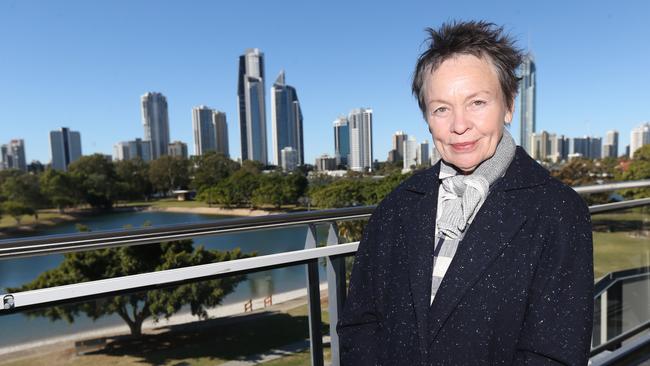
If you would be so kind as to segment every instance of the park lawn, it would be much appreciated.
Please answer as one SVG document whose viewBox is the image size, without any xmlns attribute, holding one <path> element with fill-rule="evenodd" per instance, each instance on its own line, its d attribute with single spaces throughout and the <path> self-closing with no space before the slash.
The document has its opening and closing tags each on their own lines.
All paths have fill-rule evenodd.
<svg viewBox="0 0 650 366">
<path fill-rule="evenodd" d="M 594 272 L 595 278 L 599 278 L 610 272 L 615 271 L 646 266 L 650 266 L 650 237 L 633 237 L 627 232 L 593 232 L 594 246 Z"/>
<path fill-rule="evenodd" d="M 646 236 L 650 228 L 650 217 L 647 206 L 624 211 L 593 215 L 592 220 L 594 228 L 593 234 L 594 246 L 594 270 L 595 278 L 599 278 L 610 272 L 615 271 L 646 266 L 650 266 L 650 236 Z"/>
<path fill-rule="evenodd" d="M 1 366 L 43 366 L 62 365 L 85 366 L 124 365 L 184 365 L 199 366 L 218 365 L 241 356 L 263 353 L 269 350 L 308 338 L 307 306 L 303 305 L 283 313 L 279 312 L 257 317 L 248 317 L 241 321 L 223 324 L 219 324 L 219 319 L 202 322 L 196 327 L 153 335 L 145 335 L 137 339 L 117 341 L 112 343 L 104 350 L 81 356 L 76 356 L 72 348 L 62 349 L 52 352 L 37 354 L 14 360 L 0 361 Z M 309 351 L 286 357 L 288 365 L 303 365 L 303 353 L 309 358 Z M 328 331 L 327 312 L 323 311 L 323 333 Z M 275 363 L 272 365 L 285 365 L 285 363 Z M 217 325 L 206 324 L 212 321 Z"/>
</svg>

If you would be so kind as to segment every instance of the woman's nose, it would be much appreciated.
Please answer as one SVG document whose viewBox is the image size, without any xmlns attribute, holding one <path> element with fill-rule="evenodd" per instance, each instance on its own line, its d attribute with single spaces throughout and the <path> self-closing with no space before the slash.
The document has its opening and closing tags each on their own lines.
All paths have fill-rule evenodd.
<svg viewBox="0 0 650 366">
<path fill-rule="evenodd" d="M 467 120 L 467 116 L 463 112 L 457 111 L 453 113 L 450 129 L 450 132 L 457 134 L 462 134 L 468 130 L 471 126 L 471 122 Z"/>
</svg>

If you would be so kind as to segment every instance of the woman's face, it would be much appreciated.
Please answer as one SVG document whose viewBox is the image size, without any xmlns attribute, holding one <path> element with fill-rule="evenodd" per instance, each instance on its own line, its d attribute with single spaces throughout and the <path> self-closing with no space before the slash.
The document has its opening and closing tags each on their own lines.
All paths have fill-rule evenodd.
<svg viewBox="0 0 650 366">
<path fill-rule="evenodd" d="M 425 80 L 426 117 L 435 145 L 443 160 L 466 173 L 470 173 L 482 162 L 492 157 L 503 133 L 504 123 L 509 123 L 512 118 L 512 111 L 507 108 L 495 69 L 490 62 L 472 55 L 459 55 L 443 61 Z"/>
</svg>

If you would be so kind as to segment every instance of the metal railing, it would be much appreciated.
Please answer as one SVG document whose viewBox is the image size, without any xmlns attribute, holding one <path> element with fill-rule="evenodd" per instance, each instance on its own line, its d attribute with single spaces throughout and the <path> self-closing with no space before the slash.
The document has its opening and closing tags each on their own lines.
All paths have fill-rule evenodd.
<svg viewBox="0 0 650 366">
<path fill-rule="evenodd" d="M 0 309 L 0 314 L 115 294 L 133 292 L 194 281 L 302 264 L 306 265 L 310 335 L 312 365 L 323 365 L 321 329 L 318 260 L 324 257 L 327 261 L 327 269 L 332 365 L 338 365 L 338 341 L 335 328 L 346 294 L 345 266 L 344 257 L 355 253 L 359 242 L 341 243 L 338 234 L 337 222 L 369 218 L 375 207 L 367 206 L 318 211 L 313 211 L 257 217 L 229 219 L 193 224 L 183 224 L 148 228 L 62 235 L 0 241 L 0 259 L 4 259 L 146 244 L 197 237 L 303 225 L 308 227 L 305 243 L 305 249 L 223 262 L 133 275 L 2 295 L 4 310 Z M 587 194 L 624 189 L 650 187 L 650 180 L 574 188 L 578 193 Z M 620 210 L 650 204 L 650 198 L 590 206 L 590 212 L 596 213 Z M 319 223 L 328 225 L 326 247 L 316 247 L 316 227 Z"/>
</svg>

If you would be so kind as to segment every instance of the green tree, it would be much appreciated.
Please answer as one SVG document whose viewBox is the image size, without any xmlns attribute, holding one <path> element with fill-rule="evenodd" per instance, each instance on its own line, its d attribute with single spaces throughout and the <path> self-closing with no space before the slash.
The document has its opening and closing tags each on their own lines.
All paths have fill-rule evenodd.
<svg viewBox="0 0 650 366">
<path fill-rule="evenodd" d="M 12 201 L 7 201 L 2 203 L 3 209 L 1 209 L 9 215 L 13 217 L 17 225 L 19 225 L 23 215 L 35 215 L 35 210 L 31 207 L 27 206 L 20 202 Z"/>
<path fill-rule="evenodd" d="M 380 180 L 374 182 L 374 184 L 371 182 L 364 191 L 364 204 L 369 205 L 374 205 L 378 204 L 391 192 L 400 184 L 414 173 L 408 172 L 410 173 L 403 174 L 399 171 L 394 171 L 393 173 Z"/>
<path fill-rule="evenodd" d="M 360 179 L 352 179 L 348 178 L 335 181 L 333 183 L 310 192 L 311 201 L 314 206 L 322 208 L 334 208 L 354 206 L 363 204 L 364 200 L 363 191 L 363 186 Z"/>
<path fill-rule="evenodd" d="M 39 181 L 37 175 L 20 172 L 21 173 L 7 177 L 4 181 L 1 187 L 3 193 L 2 195 L 6 200 L 18 203 L 23 207 L 27 209 L 38 219 L 37 209 L 43 206 L 45 202 L 45 199 L 41 192 Z"/>
<path fill-rule="evenodd" d="M 115 163 L 115 170 L 118 178 L 119 190 L 119 198 L 126 201 L 135 200 L 148 199 L 153 192 L 153 187 L 149 178 L 149 165 L 139 157 L 134 159 L 119 161 Z"/>
<path fill-rule="evenodd" d="M 282 204 L 286 202 L 284 188 L 283 186 L 284 182 L 283 176 L 278 173 L 272 173 L 270 174 L 262 175 L 261 178 L 259 187 L 252 193 L 251 201 L 254 206 L 259 207 L 268 204 L 275 206 L 276 208 L 280 208 Z"/>
<path fill-rule="evenodd" d="M 595 176 L 594 165 L 592 160 L 581 158 L 573 158 L 559 170 L 552 173 L 553 176 L 569 186 L 577 186 L 586 185 L 594 183 L 596 179 Z"/>
<path fill-rule="evenodd" d="M 189 173 L 189 160 L 178 157 L 174 157 L 165 155 L 151 162 L 149 166 L 149 177 L 153 186 L 157 191 L 166 195 L 173 190 L 176 189 L 186 188 L 190 182 Z"/>
<path fill-rule="evenodd" d="M 624 181 L 650 179 L 650 145 L 645 145 L 634 153 L 634 157 L 630 162 L 627 170 L 617 174 L 617 178 Z M 646 188 L 642 189 L 636 189 L 624 190 L 623 195 L 629 198 L 645 198 L 650 196 L 650 189 Z"/>
<path fill-rule="evenodd" d="M 218 203 L 230 207 L 234 205 L 247 205 L 251 203 L 252 195 L 255 190 L 259 187 L 261 178 L 261 173 L 254 173 L 247 169 L 240 169 L 235 171 L 232 175 L 218 183 L 217 185 L 205 190 L 199 194 L 198 199 L 209 203 Z"/>
<path fill-rule="evenodd" d="M 285 203 L 289 203 L 294 204 L 298 203 L 299 198 L 303 197 L 307 190 L 308 182 L 305 176 L 298 171 L 289 174 L 284 177 L 283 192 Z"/>
<path fill-rule="evenodd" d="M 94 208 L 110 209 L 117 198 L 119 193 L 118 184 L 118 180 L 113 163 L 105 155 L 98 154 L 87 156 L 83 156 L 78 160 L 70 164 L 68 169 L 80 197 Z"/>
<path fill-rule="evenodd" d="M 39 177 L 41 190 L 45 198 L 53 205 L 58 208 L 60 212 L 63 212 L 65 208 L 73 206 L 78 202 L 77 191 L 73 188 L 74 186 L 72 178 L 67 173 L 58 171 L 54 169 L 48 169 Z"/>
<path fill-rule="evenodd" d="M 10 292 L 17 292 L 136 274 L 211 263 L 243 258 L 249 255 L 244 255 L 237 249 L 225 252 L 205 249 L 201 246 L 195 248 L 190 239 L 156 244 L 105 249 L 65 254 L 63 262 L 56 268 L 42 273 L 34 280 L 20 287 L 6 289 Z M 140 335 L 143 321 L 151 317 L 155 320 L 169 317 L 180 310 L 182 306 L 188 305 L 193 315 L 203 318 L 207 317 L 206 309 L 219 305 L 224 297 L 231 292 L 245 276 L 231 276 L 225 278 L 215 279 L 180 285 L 175 287 L 113 297 L 95 301 L 63 306 L 56 306 L 30 312 L 28 316 L 43 316 L 53 321 L 61 319 L 71 322 L 82 313 L 94 320 L 107 315 L 118 314 L 129 327 L 132 335 Z"/>
<path fill-rule="evenodd" d="M 262 163 L 254 160 L 244 160 L 241 165 L 241 169 L 249 172 L 255 174 L 260 174 L 264 167 Z"/>
<path fill-rule="evenodd" d="M 213 151 L 210 151 L 205 154 L 193 158 L 194 167 L 192 186 L 195 189 L 199 192 L 209 187 L 212 187 L 232 174 L 235 170 L 239 169 L 239 164 L 231 160 L 221 153 L 217 153 Z"/>
<path fill-rule="evenodd" d="M 25 172 L 17 169 L 7 169 L 3 170 L 0 170 L 0 187 L 10 178 L 19 176 L 25 174 Z M 2 193 L 1 191 L 0 194 Z"/>
</svg>

